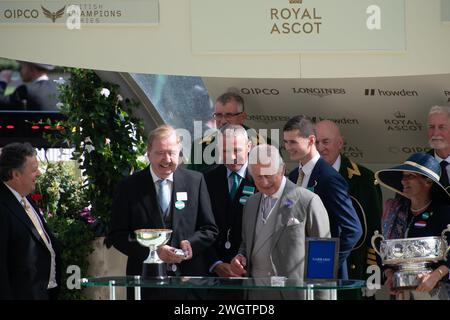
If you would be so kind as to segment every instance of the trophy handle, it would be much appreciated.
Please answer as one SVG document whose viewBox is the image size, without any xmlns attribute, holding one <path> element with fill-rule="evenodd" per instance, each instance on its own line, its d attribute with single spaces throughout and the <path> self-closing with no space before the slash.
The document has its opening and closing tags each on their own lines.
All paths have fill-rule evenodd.
<svg viewBox="0 0 450 320">
<path fill-rule="evenodd" d="M 441 233 L 441 238 L 443 239 L 445 246 L 446 244 L 447 249 L 445 251 L 444 256 L 444 260 L 447 261 L 447 255 L 450 250 L 450 247 L 447 242 L 447 238 L 446 233 L 449 232 L 450 232 L 450 224 L 448 224 L 446 229 L 444 229 Z"/>
<path fill-rule="evenodd" d="M 377 229 L 374 233 L 374 234 L 371 239 L 371 244 L 376 253 L 382 258 L 383 258 L 381 253 L 377 248 L 375 244 L 375 240 L 378 238 L 381 238 L 381 240 L 384 240 L 384 236 L 380 234 L 379 233 Z"/>
</svg>

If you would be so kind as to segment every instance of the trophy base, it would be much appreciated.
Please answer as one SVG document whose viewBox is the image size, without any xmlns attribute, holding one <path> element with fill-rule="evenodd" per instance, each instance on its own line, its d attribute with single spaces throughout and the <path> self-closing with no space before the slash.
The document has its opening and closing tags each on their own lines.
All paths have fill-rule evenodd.
<svg viewBox="0 0 450 320">
<path fill-rule="evenodd" d="M 432 272 L 432 270 L 427 269 L 423 269 L 421 270 L 401 270 L 394 273 L 393 280 L 393 288 L 399 290 L 413 290 L 419 285 L 421 281 L 418 277 L 419 274 L 428 273 Z"/>
<path fill-rule="evenodd" d="M 143 263 L 142 273 L 142 277 L 144 278 L 155 277 L 166 277 L 167 275 L 166 268 L 167 268 L 165 263 Z"/>
</svg>

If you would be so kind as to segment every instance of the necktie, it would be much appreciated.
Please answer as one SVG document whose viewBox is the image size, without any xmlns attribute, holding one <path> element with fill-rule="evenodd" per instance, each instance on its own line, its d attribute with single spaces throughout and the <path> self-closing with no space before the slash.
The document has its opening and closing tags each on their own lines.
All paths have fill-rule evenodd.
<svg viewBox="0 0 450 320">
<path fill-rule="evenodd" d="M 237 192 L 239 185 L 239 176 L 236 172 L 232 172 L 229 177 L 232 181 L 232 183 L 230 191 L 230 198 L 233 200 Z"/>
<path fill-rule="evenodd" d="M 303 168 L 299 168 L 299 173 L 297 181 L 296 185 L 297 184 L 298 186 L 302 186 L 302 184 L 305 174 L 303 170 L 301 169 Z"/>
<path fill-rule="evenodd" d="M 28 216 L 32 222 L 35 228 L 38 232 L 44 242 L 47 246 L 47 247 L 51 246 L 49 238 L 42 225 L 39 219 L 33 211 L 32 209 L 26 200 L 24 196 L 21 201 L 21 203 L 26 212 Z"/>
<path fill-rule="evenodd" d="M 264 220 L 266 220 L 272 208 L 272 200 L 273 198 L 269 196 L 265 197 L 264 196 L 263 202 L 262 215 Z"/>
<path fill-rule="evenodd" d="M 441 177 L 440 181 L 443 186 L 446 187 L 449 185 L 449 178 L 448 176 L 446 166 L 447 168 L 448 162 L 445 160 L 444 160 L 440 162 L 441 170 Z"/>
<path fill-rule="evenodd" d="M 159 180 L 159 184 L 158 197 L 159 204 L 163 214 L 166 215 L 169 207 L 170 199 L 170 192 L 168 183 L 167 179 L 163 179 L 165 180 Z"/>
</svg>

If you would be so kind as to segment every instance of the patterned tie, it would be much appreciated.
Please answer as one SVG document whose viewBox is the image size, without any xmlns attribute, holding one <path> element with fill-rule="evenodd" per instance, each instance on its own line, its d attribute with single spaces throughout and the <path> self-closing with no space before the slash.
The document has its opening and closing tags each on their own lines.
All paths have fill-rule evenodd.
<svg viewBox="0 0 450 320">
<path fill-rule="evenodd" d="M 302 186 L 302 184 L 305 174 L 303 170 L 301 169 L 303 168 L 299 168 L 299 173 L 297 181 L 296 185 L 297 184 L 298 186 Z"/>
<path fill-rule="evenodd" d="M 21 203 L 26 212 L 28 216 L 32 222 L 35 228 L 38 232 L 44 242 L 47 246 L 47 247 L 51 246 L 49 237 L 45 231 L 39 219 L 33 211 L 29 204 L 28 203 L 25 197 L 22 197 Z"/>
<path fill-rule="evenodd" d="M 263 202 L 262 215 L 264 220 L 266 220 L 272 208 L 272 202 L 273 198 L 269 196 L 265 197 L 264 196 Z"/>
<path fill-rule="evenodd" d="M 169 188 L 168 181 L 167 179 L 162 179 L 160 180 L 159 180 L 158 201 L 162 212 L 164 216 L 167 215 L 170 201 L 170 192 Z"/>
<path fill-rule="evenodd" d="M 239 176 L 236 172 L 232 172 L 229 177 L 231 180 L 232 178 L 232 184 L 231 189 L 229 193 L 231 200 L 232 198 L 233 200 L 236 195 L 237 191 L 239 187 Z"/>
<path fill-rule="evenodd" d="M 449 178 L 448 176 L 446 166 L 447 168 L 448 162 L 445 160 L 444 160 L 440 162 L 441 170 L 441 180 L 440 178 L 441 184 L 445 187 L 447 187 L 449 184 Z"/>
</svg>

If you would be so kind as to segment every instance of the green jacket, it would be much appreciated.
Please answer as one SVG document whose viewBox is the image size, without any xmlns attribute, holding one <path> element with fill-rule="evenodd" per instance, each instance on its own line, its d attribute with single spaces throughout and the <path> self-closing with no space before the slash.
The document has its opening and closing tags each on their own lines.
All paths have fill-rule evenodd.
<svg viewBox="0 0 450 320">
<path fill-rule="evenodd" d="M 203 155 L 211 155 L 212 159 L 215 155 L 216 139 L 218 131 L 212 134 L 201 139 L 196 140 L 192 143 L 190 159 L 189 163 L 187 165 L 188 169 L 197 171 L 204 172 L 208 169 L 213 167 L 217 165 L 215 161 L 211 163 L 206 164 Z M 266 142 L 270 144 L 270 138 L 261 136 L 257 131 L 246 126 L 243 126 L 247 131 L 249 133 L 249 137 L 252 141 L 253 145 L 257 145 L 262 144 Z M 196 161 L 198 159 L 202 160 L 200 162 Z M 250 132 L 247 130 L 251 130 Z"/>
<path fill-rule="evenodd" d="M 341 154 L 341 164 L 339 172 L 345 179 L 349 185 L 349 192 L 355 209 L 358 214 L 363 230 L 363 236 L 356 245 L 347 259 L 348 269 L 350 279 L 361 279 L 365 280 L 367 277 L 366 270 L 369 265 L 377 264 L 375 252 L 371 246 L 371 238 L 375 230 L 380 230 L 382 210 L 382 194 L 379 185 L 375 185 L 374 173 L 370 170 L 352 161 L 347 157 Z"/>
</svg>

